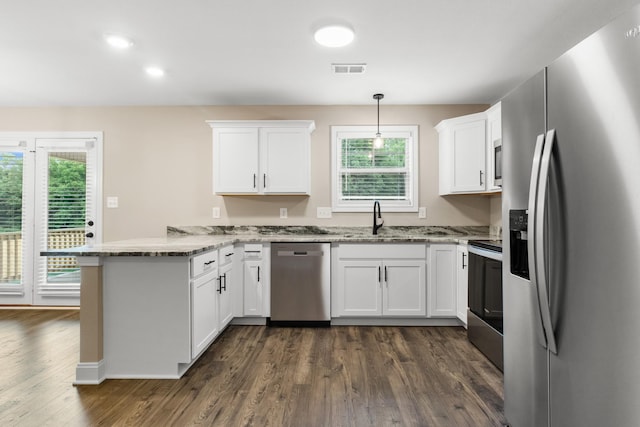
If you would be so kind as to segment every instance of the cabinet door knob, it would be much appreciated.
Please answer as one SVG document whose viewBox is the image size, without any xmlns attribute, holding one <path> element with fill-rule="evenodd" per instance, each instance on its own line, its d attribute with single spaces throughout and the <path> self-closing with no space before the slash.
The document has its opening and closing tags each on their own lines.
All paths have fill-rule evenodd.
<svg viewBox="0 0 640 427">
<path fill-rule="evenodd" d="M 90 232 L 89 232 L 84 235 L 88 238 L 92 238 L 94 237 L 94 233 Z"/>
</svg>

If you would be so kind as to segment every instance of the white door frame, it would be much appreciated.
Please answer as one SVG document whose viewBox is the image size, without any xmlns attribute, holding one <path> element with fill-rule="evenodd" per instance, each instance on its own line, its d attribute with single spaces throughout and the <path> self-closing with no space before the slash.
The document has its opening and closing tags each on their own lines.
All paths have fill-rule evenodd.
<svg viewBox="0 0 640 427">
<path fill-rule="evenodd" d="M 63 290 L 58 296 L 54 290 L 49 297 L 41 298 L 37 296 L 38 266 L 47 261 L 40 259 L 39 253 L 41 248 L 35 248 L 36 233 L 42 233 L 36 222 L 36 212 L 40 203 L 36 193 L 37 159 L 37 152 L 76 150 L 86 149 L 87 140 L 94 144 L 88 154 L 93 154 L 95 163 L 94 181 L 90 184 L 94 190 L 94 225 L 91 230 L 94 236 L 89 243 L 100 243 L 102 239 L 102 212 L 103 132 L 0 132 L 0 145 L 6 142 L 18 141 L 17 148 L 24 153 L 23 210 L 23 256 L 22 291 L 3 292 L 8 286 L 0 286 L 0 304 L 43 305 L 79 305 L 79 287 L 75 290 Z"/>
</svg>

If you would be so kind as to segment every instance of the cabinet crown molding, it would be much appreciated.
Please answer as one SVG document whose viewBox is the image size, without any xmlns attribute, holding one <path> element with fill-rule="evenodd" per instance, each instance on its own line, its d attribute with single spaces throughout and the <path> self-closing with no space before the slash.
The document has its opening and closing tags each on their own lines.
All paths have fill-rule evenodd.
<svg viewBox="0 0 640 427">
<path fill-rule="evenodd" d="M 438 132 L 442 132 L 447 127 L 461 123 L 467 123 L 471 121 L 478 120 L 486 120 L 487 116 L 487 111 L 482 112 L 469 114 L 468 115 L 460 116 L 442 120 L 434 127 Z"/>
<path fill-rule="evenodd" d="M 208 120 L 206 121 L 212 128 L 221 127 L 238 127 L 245 128 L 249 127 L 264 128 L 285 128 L 289 127 L 294 128 L 306 128 L 312 133 L 315 129 L 315 120 Z"/>
</svg>

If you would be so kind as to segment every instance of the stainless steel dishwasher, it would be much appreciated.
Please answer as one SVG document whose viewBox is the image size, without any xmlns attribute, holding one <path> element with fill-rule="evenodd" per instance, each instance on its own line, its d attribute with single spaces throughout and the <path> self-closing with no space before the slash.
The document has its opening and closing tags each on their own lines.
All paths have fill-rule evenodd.
<svg viewBox="0 0 640 427">
<path fill-rule="evenodd" d="M 269 325 L 312 326 L 328 326 L 330 322 L 330 245 L 326 243 L 271 243 L 271 311 Z"/>
</svg>

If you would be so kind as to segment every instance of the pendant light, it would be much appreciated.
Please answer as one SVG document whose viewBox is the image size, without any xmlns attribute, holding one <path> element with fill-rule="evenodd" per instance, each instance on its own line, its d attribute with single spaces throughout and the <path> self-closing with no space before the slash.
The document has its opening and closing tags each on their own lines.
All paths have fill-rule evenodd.
<svg viewBox="0 0 640 427">
<path fill-rule="evenodd" d="M 383 147 L 384 145 L 384 140 L 381 135 L 380 130 L 380 100 L 384 98 L 384 94 L 378 93 L 380 94 L 374 94 L 373 97 L 377 102 L 377 117 L 378 115 L 377 124 L 377 131 L 376 136 L 373 143 L 374 148 L 379 149 Z"/>
</svg>

